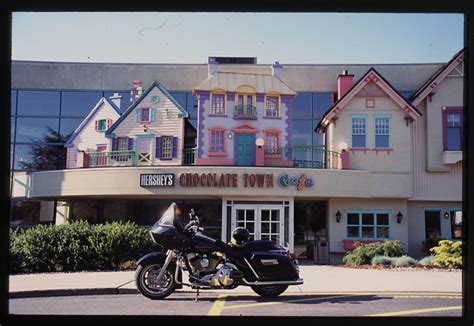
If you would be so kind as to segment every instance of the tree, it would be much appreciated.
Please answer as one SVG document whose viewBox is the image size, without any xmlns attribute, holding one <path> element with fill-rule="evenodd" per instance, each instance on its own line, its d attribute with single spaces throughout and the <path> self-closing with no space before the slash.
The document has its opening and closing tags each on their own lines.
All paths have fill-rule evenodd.
<svg viewBox="0 0 474 326">
<path fill-rule="evenodd" d="M 66 149 L 57 143 L 65 143 L 71 134 L 67 135 L 63 135 L 48 126 L 48 131 L 43 136 L 43 144 L 31 144 L 29 153 L 33 159 L 28 162 L 21 162 L 21 168 L 29 171 L 42 170 L 49 170 L 64 169 L 66 160 Z"/>
</svg>

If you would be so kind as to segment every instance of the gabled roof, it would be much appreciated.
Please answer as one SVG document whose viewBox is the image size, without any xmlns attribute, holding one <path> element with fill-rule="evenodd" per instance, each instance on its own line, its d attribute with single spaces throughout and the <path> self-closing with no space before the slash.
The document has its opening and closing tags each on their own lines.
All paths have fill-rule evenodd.
<svg viewBox="0 0 474 326">
<path fill-rule="evenodd" d="M 142 94 L 139 98 L 134 101 L 131 105 L 121 116 L 105 133 L 106 137 L 109 137 L 113 131 L 137 106 L 150 92 L 155 86 L 178 108 L 181 113 L 183 118 L 188 118 L 188 113 L 170 93 L 156 80 L 154 81 Z"/>
<path fill-rule="evenodd" d="M 416 106 L 422 101 L 431 93 L 433 89 L 437 87 L 440 83 L 459 63 L 463 62 L 464 58 L 465 48 L 464 48 L 459 51 L 444 65 L 429 79 L 422 85 L 418 91 L 417 91 L 411 96 L 411 100 L 414 106 Z"/>
<path fill-rule="evenodd" d="M 350 100 L 370 82 L 374 82 L 378 86 L 412 118 L 423 115 L 419 111 L 396 90 L 375 68 L 371 67 L 348 91 L 327 110 L 316 127 L 314 131 L 319 132 L 326 128 L 333 118 L 344 106 L 348 104 Z"/>
<path fill-rule="evenodd" d="M 257 93 L 263 93 L 276 92 L 281 94 L 294 95 L 298 93 L 281 80 L 274 76 L 269 74 L 247 73 L 225 72 L 216 72 L 214 75 L 210 76 L 195 87 L 193 89 L 193 93 L 199 90 L 210 91 L 214 89 L 221 89 L 227 92 L 235 92 L 238 86 L 249 85 L 255 87 Z"/>
<path fill-rule="evenodd" d="M 100 110 L 100 109 L 104 103 L 108 103 L 113 109 L 113 110 L 116 114 L 116 116 L 120 117 L 119 109 L 117 107 L 113 102 L 104 97 L 102 97 L 97 103 L 95 106 L 89 113 L 86 117 L 79 125 L 74 131 L 73 133 L 64 146 L 67 147 L 71 147 L 73 141 L 83 129 L 87 124 Z"/>
</svg>

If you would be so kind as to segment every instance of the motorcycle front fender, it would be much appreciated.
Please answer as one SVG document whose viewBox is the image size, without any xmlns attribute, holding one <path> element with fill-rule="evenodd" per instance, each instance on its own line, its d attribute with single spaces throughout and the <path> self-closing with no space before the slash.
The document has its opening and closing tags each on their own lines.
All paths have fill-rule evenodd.
<svg viewBox="0 0 474 326">
<path fill-rule="evenodd" d="M 150 253 L 142 257 L 137 261 L 137 265 L 145 265 L 157 263 L 158 264 L 163 265 L 166 259 L 166 255 L 165 253 L 157 252 L 152 252 L 154 253 Z"/>
</svg>

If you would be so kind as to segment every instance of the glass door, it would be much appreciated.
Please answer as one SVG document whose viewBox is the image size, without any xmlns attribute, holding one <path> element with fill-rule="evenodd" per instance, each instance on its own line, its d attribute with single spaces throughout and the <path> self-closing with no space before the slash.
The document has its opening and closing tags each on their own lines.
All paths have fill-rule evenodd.
<svg viewBox="0 0 474 326">
<path fill-rule="evenodd" d="M 259 206 L 258 212 L 259 230 L 259 239 L 264 240 L 269 240 L 275 243 L 284 246 L 284 232 L 283 207 Z"/>
<path fill-rule="evenodd" d="M 242 227 L 246 228 L 249 232 L 250 236 L 250 240 L 255 240 L 259 239 L 258 234 L 256 230 L 256 210 L 257 210 L 255 206 L 250 206 L 234 205 L 232 216 L 232 230 L 238 227 Z"/>
</svg>

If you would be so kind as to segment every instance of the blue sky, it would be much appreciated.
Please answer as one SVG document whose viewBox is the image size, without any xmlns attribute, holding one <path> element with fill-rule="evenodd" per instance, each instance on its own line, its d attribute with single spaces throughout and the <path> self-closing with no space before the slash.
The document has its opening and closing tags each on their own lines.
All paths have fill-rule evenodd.
<svg viewBox="0 0 474 326">
<path fill-rule="evenodd" d="M 256 56 L 259 63 L 270 63 L 276 61 L 283 63 L 308 63 L 321 64 L 354 63 L 406 63 L 445 62 L 463 47 L 463 29 L 464 19 L 462 14 L 370 14 L 348 13 L 22 13 L 13 13 L 12 40 L 12 60 L 99 62 L 144 63 L 205 63 L 208 56 Z"/>
</svg>

